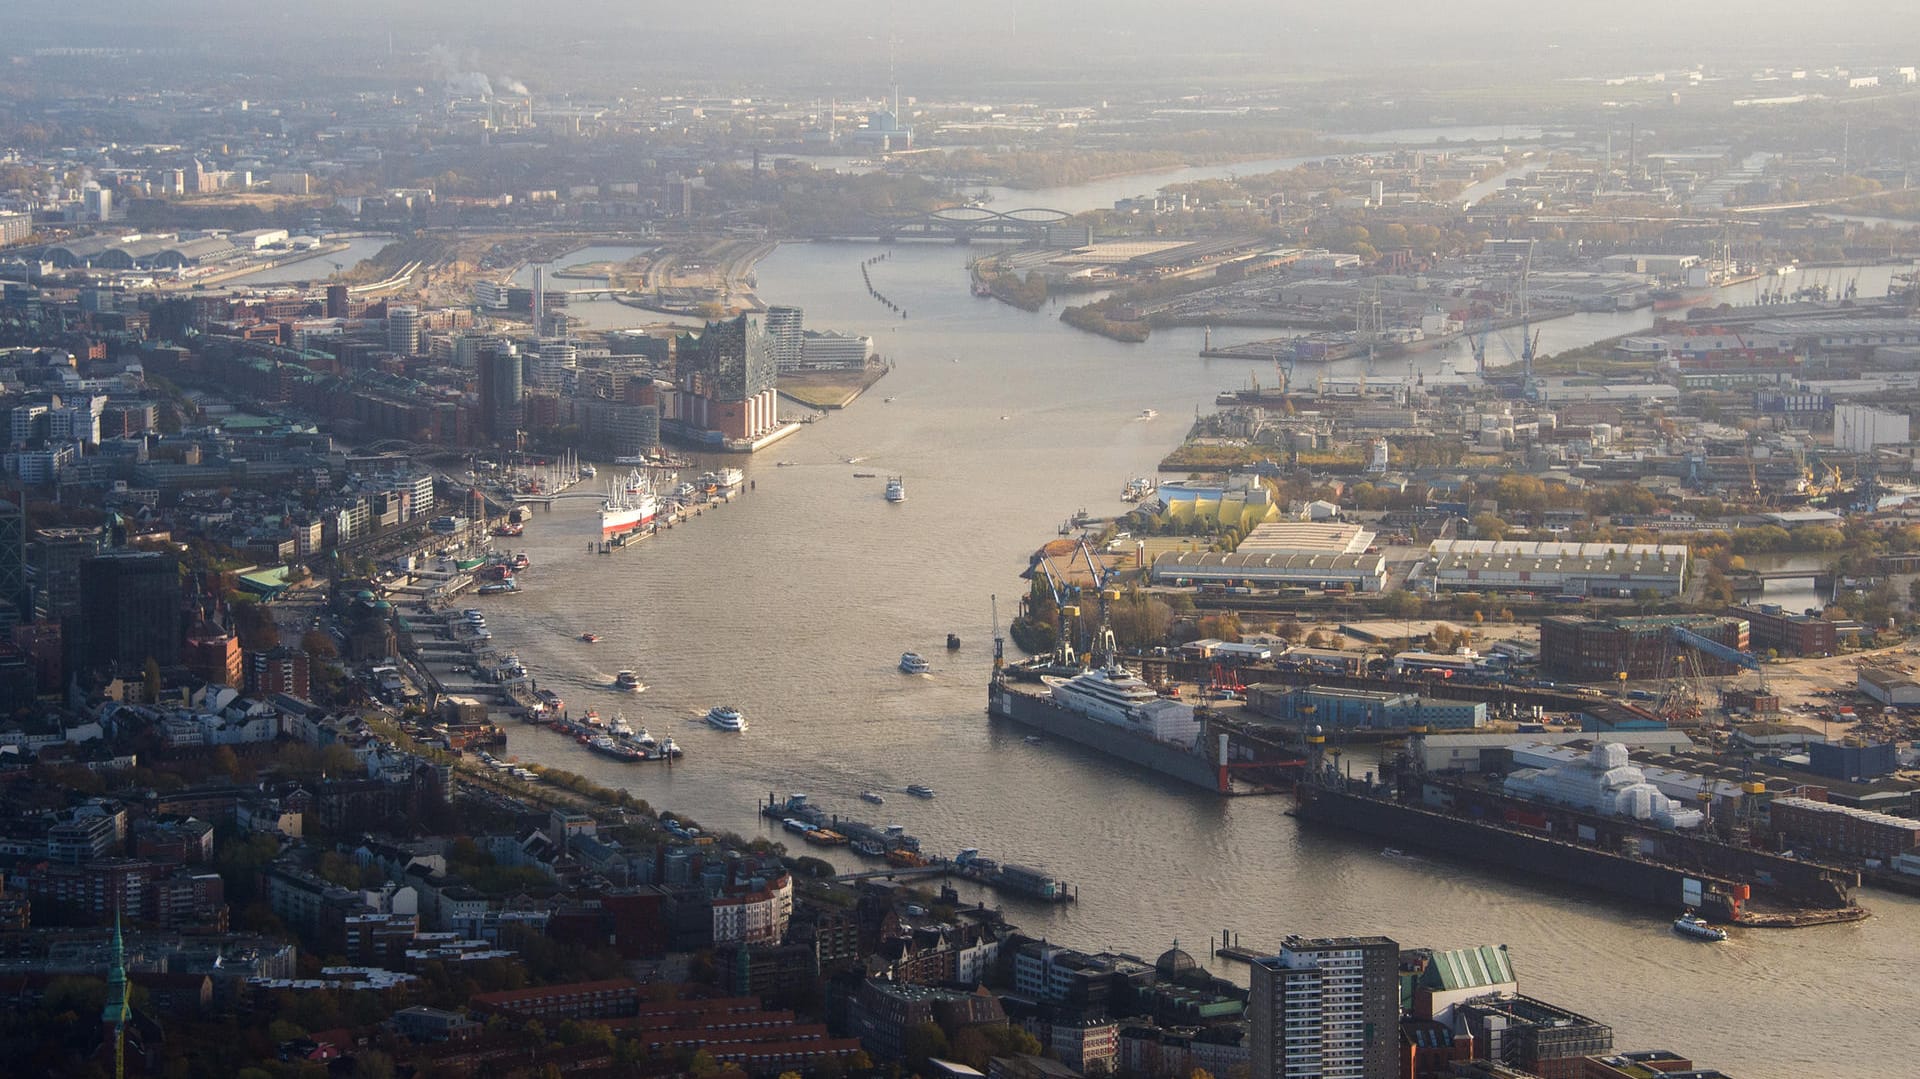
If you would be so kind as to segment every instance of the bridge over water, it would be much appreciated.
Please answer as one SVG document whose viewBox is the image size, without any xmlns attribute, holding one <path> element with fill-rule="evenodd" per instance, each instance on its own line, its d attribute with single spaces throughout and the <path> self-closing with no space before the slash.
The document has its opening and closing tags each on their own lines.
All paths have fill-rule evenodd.
<svg viewBox="0 0 1920 1079">
<path fill-rule="evenodd" d="M 1065 222 L 1075 215 L 1065 210 L 1031 207 L 1003 211 L 977 206 L 956 206 L 921 213 L 900 215 L 871 215 L 863 221 L 849 223 L 844 226 L 815 230 L 810 234 L 812 238 L 946 239 L 962 242 L 975 238 L 996 239 L 1038 239 L 1044 237 L 1049 227 Z"/>
</svg>

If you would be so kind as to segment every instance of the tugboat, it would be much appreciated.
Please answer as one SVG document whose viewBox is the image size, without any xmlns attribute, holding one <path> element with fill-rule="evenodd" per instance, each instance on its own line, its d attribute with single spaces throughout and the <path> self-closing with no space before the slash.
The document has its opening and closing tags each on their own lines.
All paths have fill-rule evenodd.
<svg viewBox="0 0 1920 1079">
<path fill-rule="evenodd" d="M 655 751 L 657 758 L 670 760 L 679 758 L 684 755 L 683 751 L 670 736 L 661 741 Z"/>
<path fill-rule="evenodd" d="M 600 755 L 626 763 L 637 762 L 644 759 L 644 754 L 637 749 L 624 745 L 605 735 L 601 735 L 588 740 L 587 745 L 590 750 Z"/>
<path fill-rule="evenodd" d="M 946 638 L 946 648 L 950 651 L 958 651 L 961 647 L 961 639 L 956 633 L 949 633 Z"/>
<path fill-rule="evenodd" d="M 899 662 L 899 668 L 903 673 L 914 674 L 927 673 L 930 669 L 929 663 L 917 653 L 909 651 L 903 654 Z"/>
<path fill-rule="evenodd" d="M 613 688 L 627 692 L 639 692 L 647 688 L 634 671 L 630 670 L 622 670 L 617 673 Z"/>
<path fill-rule="evenodd" d="M 1688 912 L 1675 919 L 1672 925 L 1673 930 L 1681 935 L 1704 941 L 1718 942 L 1727 940 L 1727 933 L 1723 930 L 1713 926 L 1696 913 Z"/>
</svg>

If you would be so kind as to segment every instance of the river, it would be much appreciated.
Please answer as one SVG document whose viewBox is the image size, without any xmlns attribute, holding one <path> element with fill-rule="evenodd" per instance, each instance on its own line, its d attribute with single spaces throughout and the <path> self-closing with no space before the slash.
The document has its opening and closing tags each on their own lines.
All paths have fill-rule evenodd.
<svg viewBox="0 0 1920 1079">
<path fill-rule="evenodd" d="M 964 247 L 900 244 L 870 270 L 874 284 L 914 316 L 892 319 L 862 288 L 858 263 L 882 248 L 861 244 L 785 245 L 757 268 L 762 299 L 804 307 L 809 325 L 872 333 L 897 368 L 867 397 L 746 463 L 755 491 L 614 557 L 584 554 L 594 527 L 590 500 L 562 501 L 512 545 L 532 555 L 523 595 L 482 599 L 498 637 L 577 710 L 590 705 L 676 737 L 688 752 L 678 767 L 619 766 L 542 729 L 513 728 L 510 753 L 582 772 L 715 827 L 784 838 L 753 815 L 768 792 L 804 791 L 832 810 L 905 825 L 937 853 L 978 845 L 990 856 L 1047 866 L 1079 887 L 1081 902 L 1058 909 L 1005 900 L 1009 916 L 1029 931 L 1085 949 L 1118 948 L 1151 958 L 1178 938 L 1196 956 L 1222 926 L 1269 944 L 1288 934 L 1386 934 L 1408 946 L 1510 945 L 1523 990 L 1613 1023 L 1621 1048 L 1668 1047 L 1745 1077 L 1828 1073 L 1842 1059 L 1850 1076 L 1909 1072 L 1911 971 L 1920 967 L 1920 903 L 1870 892 L 1875 917 L 1861 924 L 1785 932 L 1738 931 L 1727 945 L 1705 946 L 1675 937 L 1663 914 L 1445 861 L 1382 856 L 1380 844 L 1296 827 L 1284 797 L 1225 799 L 1182 789 L 1057 740 L 1034 746 L 984 716 L 992 594 L 1011 613 L 1028 553 L 1076 508 L 1112 513 L 1125 478 L 1149 470 L 1220 387 L 1242 383 L 1249 364 L 1199 359 L 1200 329 L 1160 331 L 1146 345 L 1128 346 L 1067 329 L 1047 309 L 1033 314 L 967 295 Z M 1644 313 L 1548 322 L 1571 337 L 1629 330 Z M 710 731 L 697 717 L 721 702 L 737 705 L 752 723 L 744 736 Z M 620 699 L 607 686 L 621 667 L 634 667 L 652 689 Z M 904 475 L 909 501 L 886 504 L 880 478 L 855 478 L 854 471 Z M 895 661 L 908 648 L 933 658 L 931 675 L 903 676 Z M 899 793 L 912 782 L 938 789 L 932 802 Z M 889 792 L 884 808 L 857 801 L 868 787 Z M 958 654 L 941 648 L 948 631 L 965 639 Z M 593 646 L 574 639 L 589 628 L 607 639 Z"/>
<path fill-rule="evenodd" d="M 334 272 L 336 265 L 349 268 L 374 255 L 393 240 L 392 236 L 360 236 L 347 241 L 346 249 L 338 252 L 324 253 L 266 268 L 228 279 L 224 285 L 267 285 L 324 280 Z"/>
</svg>

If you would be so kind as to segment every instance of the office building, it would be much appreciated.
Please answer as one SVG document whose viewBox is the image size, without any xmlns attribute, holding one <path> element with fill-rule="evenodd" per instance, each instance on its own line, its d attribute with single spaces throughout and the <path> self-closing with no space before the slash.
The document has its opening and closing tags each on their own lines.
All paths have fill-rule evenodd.
<svg viewBox="0 0 1920 1079">
<path fill-rule="evenodd" d="M 400 355 L 412 355 L 418 351 L 422 324 L 419 308 L 409 305 L 389 306 L 387 314 L 387 344 L 389 350 Z"/>
<path fill-rule="evenodd" d="M 570 378 L 577 374 L 578 363 L 576 346 L 565 340 L 541 340 L 529 358 L 526 385 L 528 389 L 554 393 L 563 392 Z"/>
<path fill-rule="evenodd" d="M 1400 991 L 1398 944 L 1385 937 L 1307 939 L 1289 936 L 1279 955 L 1253 961 L 1249 1006 L 1251 1079 L 1393 1079 L 1400 1074 L 1397 1056 Z"/>
<path fill-rule="evenodd" d="M 171 554 L 157 552 L 117 551 L 88 559 L 80 565 L 82 663 L 91 668 L 111 667 L 138 672 L 150 658 L 165 666 L 179 663 L 182 637 L 181 614 L 182 591 L 177 562 Z"/>
<path fill-rule="evenodd" d="M 15 624 L 32 620 L 33 612 L 32 592 L 27 580 L 26 539 L 26 519 L 21 504 L 0 499 L 0 603 L 11 604 L 11 618 L 0 618 Z"/>
<path fill-rule="evenodd" d="M 480 405 L 482 422 L 487 433 L 497 441 L 511 441 L 523 424 L 524 388 L 521 359 L 511 343 L 495 341 L 480 352 Z"/>
<path fill-rule="evenodd" d="M 1726 612 L 1732 617 L 1744 619 L 1749 623 L 1751 647 L 1757 652 L 1773 651 L 1782 656 L 1812 656 L 1831 655 L 1838 652 L 1837 626 L 1834 622 L 1815 616 L 1791 613 L 1774 604 L 1756 604 L 1737 607 Z"/>
<path fill-rule="evenodd" d="M 764 321 L 765 330 L 773 348 L 777 369 L 781 371 L 796 369 L 800 366 L 805 348 L 804 315 L 802 308 L 788 306 L 769 306 L 765 312 Z"/>
<path fill-rule="evenodd" d="M 325 310 L 327 319 L 349 319 L 351 308 L 349 286 L 342 284 L 329 284 L 325 291 Z"/>
<path fill-rule="evenodd" d="M 1585 1058 L 1610 1053 L 1614 1047 L 1611 1028 L 1584 1016 L 1527 996 L 1501 994 L 1456 1004 L 1454 1027 L 1473 1036 L 1477 1056 L 1546 1079 L 1578 1079 L 1585 1074 Z"/>
</svg>

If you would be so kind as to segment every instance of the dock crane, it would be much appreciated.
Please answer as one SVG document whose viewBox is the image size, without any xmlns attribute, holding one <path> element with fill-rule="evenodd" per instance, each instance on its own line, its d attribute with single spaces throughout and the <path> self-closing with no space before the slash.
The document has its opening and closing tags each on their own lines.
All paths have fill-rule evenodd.
<svg viewBox="0 0 1920 1079">
<path fill-rule="evenodd" d="M 1111 576 L 1096 558 L 1083 537 L 1078 544 L 1079 553 L 1084 557 L 1088 565 L 1098 598 L 1099 621 L 1098 628 L 1090 642 L 1090 653 L 1100 655 L 1110 659 L 1117 654 L 1117 644 L 1111 629 L 1109 615 L 1109 602 L 1117 597 L 1117 592 L 1109 589 L 1108 582 Z"/>
</svg>

